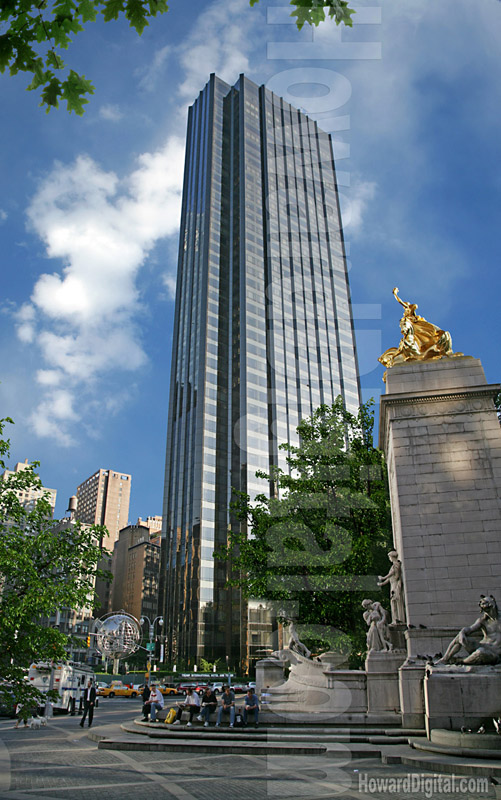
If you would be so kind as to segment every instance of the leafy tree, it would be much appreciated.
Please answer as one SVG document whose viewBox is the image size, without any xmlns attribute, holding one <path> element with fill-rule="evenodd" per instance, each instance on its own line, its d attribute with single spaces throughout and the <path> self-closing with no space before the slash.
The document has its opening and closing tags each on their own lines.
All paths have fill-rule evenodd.
<svg viewBox="0 0 501 800">
<path fill-rule="evenodd" d="M 200 668 L 202 672 L 213 672 L 215 667 L 217 671 L 221 659 L 217 659 L 213 662 L 211 662 L 202 657 L 200 660 Z"/>
<path fill-rule="evenodd" d="M 328 17 L 335 20 L 337 25 L 342 23 L 347 26 L 352 27 L 353 23 L 351 17 L 355 13 L 355 9 L 350 8 L 347 0 L 290 0 L 290 5 L 296 8 L 290 15 L 296 18 L 296 23 L 299 30 L 303 27 L 305 23 L 317 26 Z M 256 5 L 259 0 L 250 0 L 250 6 Z"/>
<path fill-rule="evenodd" d="M 281 445 L 288 453 L 289 472 L 276 467 L 271 474 L 256 473 L 271 484 L 275 498 L 260 494 L 252 503 L 248 495 L 238 493 L 232 505 L 235 521 L 230 531 L 228 547 L 215 553 L 216 557 L 227 559 L 239 573 L 228 584 L 241 586 L 245 596 L 266 599 L 272 604 L 282 620 L 293 618 L 300 637 L 312 650 L 329 649 L 353 652 L 352 664 L 359 660 L 365 648 L 366 627 L 362 617 L 361 600 L 377 591 L 376 576 L 386 571 L 388 550 L 392 547 L 391 525 L 386 476 L 383 454 L 372 445 L 373 424 L 372 401 L 361 407 L 356 417 L 345 410 L 340 397 L 332 406 L 321 406 L 311 418 L 302 420 L 297 429 L 300 436 L 300 447 Z"/>
<path fill-rule="evenodd" d="M 66 101 L 68 111 L 81 115 L 88 100 L 86 96 L 95 92 L 92 82 L 65 65 L 60 51 L 68 49 L 74 36 L 84 30 L 84 26 L 101 15 L 105 22 L 117 20 L 122 14 L 140 36 L 149 23 L 149 19 L 168 10 L 167 0 L 3 0 L 0 4 L 0 73 L 8 69 L 12 76 L 23 71 L 33 76 L 27 90 L 42 89 L 40 106 L 45 106 L 47 112 L 52 108 L 58 108 L 60 100 Z"/>
<path fill-rule="evenodd" d="M 0 480 L 0 674 L 3 681 L 0 685 L 0 701 L 3 697 L 8 701 L 11 691 L 15 700 L 26 708 L 39 704 L 44 696 L 25 680 L 26 670 L 33 661 L 54 661 L 66 659 L 70 638 L 57 629 L 41 626 L 40 620 L 61 608 L 81 608 L 94 604 L 94 585 L 96 576 L 110 578 L 109 574 L 99 569 L 98 564 L 104 553 L 98 543 L 107 532 L 104 526 L 86 526 L 76 523 L 60 532 L 55 531 L 50 503 L 42 496 L 30 510 L 23 508 L 18 493 L 34 488 L 42 489 L 41 481 L 34 471 L 39 463 L 35 462 L 27 468 Z M 0 469 L 6 469 L 5 458 L 9 456 L 10 442 L 2 438 L 6 423 L 13 423 L 9 417 L 0 421 Z"/>
</svg>

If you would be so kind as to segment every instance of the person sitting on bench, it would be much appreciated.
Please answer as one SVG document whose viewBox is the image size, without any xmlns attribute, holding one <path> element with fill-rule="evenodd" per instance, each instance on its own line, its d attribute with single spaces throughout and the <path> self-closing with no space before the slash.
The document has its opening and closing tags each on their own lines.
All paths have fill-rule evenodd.
<svg viewBox="0 0 501 800">
<path fill-rule="evenodd" d="M 216 726 L 220 726 L 223 714 L 230 714 L 230 727 L 234 727 L 235 717 L 235 696 L 229 685 L 228 687 L 227 685 L 221 699 L 221 704 L 218 711 L 217 717 Z"/>
<path fill-rule="evenodd" d="M 164 701 L 163 696 L 159 689 L 157 689 L 156 685 L 152 682 L 150 697 L 147 703 L 150 709 L 150 721 L 154 723 L 156 722 L 156 717 L 157 711 L 161 711 L 164 706 Z"/>
<path fill-rule="evenodd" d="M 247 692 L 244 703 L 243 712 L 243 721 L 245 726 L 247 723 L 247 718 L 249 713 L 253 713 L 254 717 L 255 727 L 258 727 L 259 707 L 259 703 L 258 698 L 254 691 L 251 687 Z"/>
<path fill-rule="evenodd" d="M 194 715 L 200 711 L 200 698 L 196 692 L 191 689 L 187 689 L 187 693 L 186 700 L 182 703 L 177 703 L 178 706 L 176 718 L 174 725 L 181 723 L 183 711 L 186 710 L 189 712 L 189 719 L 188 726 L 192 726 L 192 720 Z"/>
<path fill-rule="evenodd" d="M 216 709 L 217 705 L 217 698 L 214 692 L 208 686 L 205 691 L 204 695 L 203 695 L 201 704 L 202 708 L 201 712 L 198 718 L 200 721 L 204 721 L 204 727 L 209 727 L 209 722 L 210 714 Z"/>
</svg>

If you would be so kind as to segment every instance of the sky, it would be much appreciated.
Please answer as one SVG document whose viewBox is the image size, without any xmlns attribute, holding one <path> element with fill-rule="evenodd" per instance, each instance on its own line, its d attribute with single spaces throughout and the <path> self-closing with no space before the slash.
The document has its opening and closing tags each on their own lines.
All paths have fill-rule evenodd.
<svg viewBox="0 0 501 800">
<path fill-rule="evenodd" d="M 12 416 L 10 462 L 39 460 L 43 484 L 58 491 L 56 517 L 64 516 L 70 494 L 100 467 L 132 474 L 130 521 L 161 513 L 179 224 L 187 109 L 213 72 L 232 84 L 242 72 L 316 118 L 320 127 L 332 133 L 348 255 L 363 399 L 385 391 L 378 356 L 399 341 L 400 308 L 391 294 L 394 286 L 430 321 L 451 332 L 454 350 L 481 359 L 489 384 L 501 381 L 498 350 L 500 276 L 501 114 L 501 3 L 496 0 L 368 0 L 357 5 L 352 30 L 327 22 L 297 31 L 288 5 L 264 0 L 251 9 L 247 0 L 172 1 L 169 12 L 153 20 L 140 38 L 125 22 L 89 24 L 66 53 L 66 61 L 97 87 L 83 117 L 68 114 L 64 107 L 46 114 L 35 92 L 26 92 L 27 77 L 1 75 L 0 224 L 2 295 L 0 299 L 0 417 Z"/>
</svg>

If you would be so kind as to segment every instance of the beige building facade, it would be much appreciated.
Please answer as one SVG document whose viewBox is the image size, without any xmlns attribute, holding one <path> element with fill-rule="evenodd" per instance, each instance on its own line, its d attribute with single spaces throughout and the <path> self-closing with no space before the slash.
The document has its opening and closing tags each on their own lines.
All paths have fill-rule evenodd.
<svg viewBox="0 0 501 800">
<path fill-rule="evenodd" d="M 39 488 L 29 487 L 23 490 L 16 491 L 20 502 L 27 511 L 31 511 L 38 500 L 45 496 L 52 508 L 52 516 L 53 518 L 56 502 L 57 490 L 48 488 L 43 486 Z M 31 467 L 26 458 L 24 462 L 19 462 L 15 465 L 14 470 L 5 470 L 2 475 L 2 479 L 6 480 L 10 476 L 16 474 Z"/>
<path fill-rule="evenodd" d="M 121 529 L 128 525 L 128 520 L 131 484 L 131 475 L 108 469 L 100 469 L 77 487 L 78 508 L 77 517 L 80 521 L 90 524 L 105 525 L 110 535 L 103 542 L 103 547 L 112 551 Z"/>
</svg>

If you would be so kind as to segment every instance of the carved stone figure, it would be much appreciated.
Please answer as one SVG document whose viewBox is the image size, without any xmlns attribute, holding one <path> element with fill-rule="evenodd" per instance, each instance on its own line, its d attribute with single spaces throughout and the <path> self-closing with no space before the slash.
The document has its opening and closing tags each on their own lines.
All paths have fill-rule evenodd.
<svg viewBox="0 0 501 800">
<path fill-rule="evenodd" d="M 404 312 L 400 322 L 402 337 L 398 347 L 392 347 L 388 349 L 377 360 L 386 367 L 391 367 L 396 364 L 411 361 L 422 361 L 462 355 L 462 353 L 453 353 L 450 333 L 441 329 L 416 313 L 418 305 L 404 301 L 398 297 L 398 288 L 394 287 L 393 292 L 396 299 L 404 308 Z"/>
<path fill-rule="evenodd" d="M 293 620 L 289 620 L 289 638 L 288 648 L 294 652 L 307 658 L 311 658 L 311 651 L 300 640 L 296 629 Z"/>
<path fill-rule="evenodd" d="M 378 576 L 378 586 L 383 586 L 390 583 L 390 599 L 392 622 L 405 622 L 405 610 L 401 562 L 399 561 L 397 552 L 394 549 L 387 554 L 392 564 L 391 568 L 386 576 Z"/>
<path fill-rule="evenodd" d="M 471 626 L 463 628 L 450 643 L 444 655 L 437 663 L 449 664 L 462 647 L 470 654 L 459 662 L 464 664 L 493 665 L 501 662 L 501 622 L 499 618 L 499 612 L 495 598 L 491 595 L 486 596 L 482 595 L 479 604 L 482 614 Z M 482 632 L 483 637 L 480 642 L 470 635 L 478 631 Z"/>
<path fill-rule="evenodd" d="M 392 647 L 389 637 L 389 632 L 387 622 L 387 612 L 378 601 L 374 602 L 369 599 L 364 599 L 361 604 L 365 610 L 363 614 L 364 620 L 368 626 L 367 637 L 367 648 L 369 652 L 374 651 L 380 652 L 383 651 L 390 651 Z"/>
</svg>

